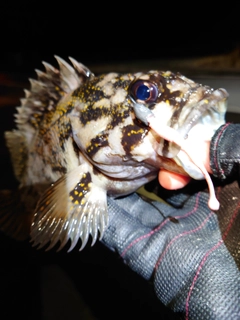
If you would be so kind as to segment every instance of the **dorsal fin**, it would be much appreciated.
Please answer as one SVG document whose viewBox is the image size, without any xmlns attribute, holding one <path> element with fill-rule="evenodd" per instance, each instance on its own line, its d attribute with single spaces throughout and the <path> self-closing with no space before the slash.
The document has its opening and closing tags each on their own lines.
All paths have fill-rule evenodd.
<svg viewBox="0 0 240 320">
<path fill-rule="evenodd" d="M 30 83 L 30 90 L 25 90 L 25 98 L 21 99 L 21 106 L 17 108 L 18 113 L 15 115 L 17 127 L 24 130 L 24 126 L 28 123 L 34 126 L 35 123 L 40 120 L 42 113 L 46 111 L 46 110 L 53 111 L 61 98 L 77 88 L 89 78 L 95 75 L 91 72 L 88 68 L 71 57 L 69 58 L 73 66 L 73 67 L 60 57 L 55 55 L 57 61 L 59 66 L 59 70 L 46 62 L 42 62 L 45 68 L 45 72 L 36 69 L 37 79 L 29 79 Z"/>
</svg>

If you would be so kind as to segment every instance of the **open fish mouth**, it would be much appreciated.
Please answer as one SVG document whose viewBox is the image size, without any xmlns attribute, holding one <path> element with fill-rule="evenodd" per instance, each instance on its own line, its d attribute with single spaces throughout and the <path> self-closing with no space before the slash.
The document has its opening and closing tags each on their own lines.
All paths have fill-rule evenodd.
<svg viewBox="0 0 240 320">
<path fill-rule="evenodd" d="M 209 187 L 210 196 L 209 201 L 209 207 L 213 210 L 218 210 L 219 206 L 219 202 L 216 198 L 214 188 L 210 176 L 196 151 L 192 151 L 191 147 L 188 143 L 189 136 L 198 140 L 203 140 L 209 141 L 218 127 L 225 122 L 226 102 L 228 95 L 227 91 L 223 89 L 214 90 L 207 91 L 204 97 L 194 105 L 194 106 L 186 116 L 184 122 L 179 121 L 177 129 L 173 127 L 164 124 L 158 123 L 158 119 L 150 109 L 142 102 L 137 101 L 134 105 L 134 110 L 137 117 L 139 119 L 152 128 L 168 145 L 168 152 L 164 151 L 163 145 L 160 145 L 157 151 L 159 155 L 164 156 L 168 158 L 172 158 L 178 165 L 182 167 L 189 176 L 195 179 L 206 179 Z"/>
</svg>

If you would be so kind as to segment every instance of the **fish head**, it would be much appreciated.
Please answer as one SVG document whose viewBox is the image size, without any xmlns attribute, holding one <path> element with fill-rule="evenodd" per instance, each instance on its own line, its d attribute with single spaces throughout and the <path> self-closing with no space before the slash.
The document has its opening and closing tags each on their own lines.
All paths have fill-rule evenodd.
<svg viewBox="0 0 240 320">
<path fill-rule="evenodd" d="M 175 132 L 178 140 L 191 138 L 197 141 L 210 141 L 215 132 L 221 125 L 225 123 L 225 117 L 227 109 L 228 92 L 222 88 L 216 90 L 210 87 L 195 82 L 179 73 L 152 71 L 147 74 L 141 76 L 132 82 L 129 89 L 129 93 L 134 104 L 134 108 L 137 118 L 148 125 L 147 119 L 150 114 L 154 116 L 160 129 L 166 127 L 172 128 Z M 163 137 L 158 146 L 157 152 L 159 155 L 173 160 L 182 167 L 187 174 L 196 179 L 203 179 L 203 174 L 184 153 L 180 152 L 181 146 L 170 140 Z"/>
<path fill-rule="evenodd" d="M 118 178 L 143 176 L 157 168 L 164 167 L 172 171 L 183 173 L 197 179 L 202 178 L 202 173 L 186 158 L 182 159 L 179 146 L 172 142 L 157 136 L 144 120 L 143 109 L 137 113 L 138 107 L 142 105 L 154 115 L 160 126 L 169 126 L 178 132 L 179 136 L 185 139 L 191 135 L 199 135 L 205 140 L 210 140 L 217 128 L 225 122 L 225 115 L 227 108 L 227 99 L 228 95 L 225 89 L 216 89 L 200 84 L 180 74 L 167 71 L 157 71 L 153 70 L 146 73 L 142 72 L 122 75 L 117 73 L 111 73 L 92 78 L 81 87 L 75 91 L 76 99 L 72 120 L 73 136 L 75 141 L 80 149 L 92 163 L 107 175 Z"/>
</svg>

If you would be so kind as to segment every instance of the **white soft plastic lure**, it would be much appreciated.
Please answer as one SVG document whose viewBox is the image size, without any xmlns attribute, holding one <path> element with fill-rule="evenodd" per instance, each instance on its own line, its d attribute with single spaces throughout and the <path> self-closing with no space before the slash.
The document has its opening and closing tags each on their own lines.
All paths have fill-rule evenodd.
<svg viewBox="0 0 240 320">
<path fill-rule="evenodd" d="M 62 249 L 70 239 L 70 252 L 81 238 L 81 250 L 85 245 L 91 235 L 93 245 L 97 238 L 102 236 L 108 224 L 107 196 L 118 197 L 134 192 L 143 185 L 157 177 L 160 168 L 186 175 L 196 179 L 208 179 L 210 194 L 210 206 L 213 210 L 218 208 L 209 177 L 202 166 L 186 148 L 184 142 L 187 136 L 201 131 L 202 139 L 210 140 L 217 128 L 224 123 L 228 93 L 223 89 L 215 90 L 197 83 L 179 74 L 155 70 L 130 74 L 107 73 L 95 76 L 87 67 L 70 57 L 71 65 L 56 55 L 59 70 L 43 61 L 46 71 L 36 70 L 37 80 L 30 79 L 31 89 L 25 91 L 25 98 L 21 100 L 21 106 L 17 108 L 15 129 L 5 133 L 6 142 L 10 152 L 15 175 L 19 182 L 18 199 L 11 193 L 11 198 L 5 204 L 1 203 L 0 228 L 16 238 L 24 238 L 23 232 L 30 237 L 33 245 L 50 249 L 59 243 L 58 250 Z M 26 218 L 21 214 L 24 210 L 29 214 Z M 28 222 L 30 227 L 24 227 Z"/>
<path fill-rule="evenodd" d="M 180 147 L 181 150 L 185 152 L 192 162 L 193 165 L 200 169 L 207 182 L 209 189 L 209 193 L 210 195 L 208 205 L 211 210 L 219 210 L 220 204 L 216 197 L 214 187 L 210 176 L 201 160 L 199 159 L 197 154 L 195 154 L 196 151 L 191 150 L 191 146 L 188 145 L 188 140 L 181 137 L 176 130 L 168 126 L 164 125 L 159 126 L 158 118 L 157 120 L 153 113 L 143 105 L 137 103 L 134 108 L 136 113 L 140 119 L 146 123 L 163 139 L 170 142 L 175 144 Z M 195 174 L 192 172 L 191 170 L 192 174 Z"/>
</svg>

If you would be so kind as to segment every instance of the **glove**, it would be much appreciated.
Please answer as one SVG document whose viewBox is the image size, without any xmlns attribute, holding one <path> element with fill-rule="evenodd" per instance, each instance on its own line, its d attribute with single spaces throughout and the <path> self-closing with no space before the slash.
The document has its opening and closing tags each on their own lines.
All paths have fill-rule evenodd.
<svg viewBox="0 0 240 320">
<path fill-rule="evenodd" d="M 240 263 L 239 254 L 240 250 L 239 246 L 240 242 L 239 230 L 240 220 L 239 216 L 240 194 L 237 182 L 228 183 L 217 187 L 217 196 L 221 204 L 220 209 L 216 212 L 211 211 L 208 206 L 208 194 L 205 190 L 205 182 L 193 181 L 184 189 L 177 191 L 164 191 L 158 185 L 158 191 L 166 201 L 162 202 L 156 201 L 146 202 L 136 193 L 120 199 L 108 198 L 109 213 L 110 217 L 109 227 L 104 234 L 102 241 L 108 248 L 118 253 L 126 264 L 134 271 L 145 279 L 153 282 L 155 293 L 161 302 L 177 313 L 181 314 L 187 319 L 240 319 L 240 282 L 239 271 Z"/>
</svg>

